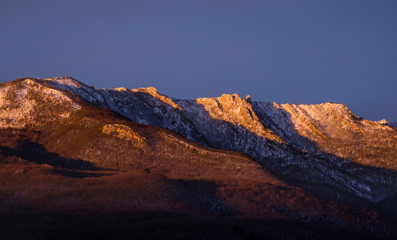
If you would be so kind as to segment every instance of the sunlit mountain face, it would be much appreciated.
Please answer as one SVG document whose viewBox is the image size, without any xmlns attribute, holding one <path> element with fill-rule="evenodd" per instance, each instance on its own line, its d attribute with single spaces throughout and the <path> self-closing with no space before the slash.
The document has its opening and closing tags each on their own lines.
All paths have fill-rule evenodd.
<svg viewBox="0 0 397 240">
<path fill-rule="evenodd" d="M 395 123 L 385 121 L 373 122 L 354 115 L 346 106 L 330 102 L 316 105 L 281 104 L 255 101 L 249 96 L 242 98 L 236 94 L 190 100 L 176 99 L 161 94 L 154 87 L 131 89 L 96 89 L 70 77 L 58 77 L 46 79 L 24 78 L 0 84 L 0 236 L 4 239 L 44 239 L 65 238 L 172 239 L 395 239 L 397 230 L 397 131 Z"/>
</svg>

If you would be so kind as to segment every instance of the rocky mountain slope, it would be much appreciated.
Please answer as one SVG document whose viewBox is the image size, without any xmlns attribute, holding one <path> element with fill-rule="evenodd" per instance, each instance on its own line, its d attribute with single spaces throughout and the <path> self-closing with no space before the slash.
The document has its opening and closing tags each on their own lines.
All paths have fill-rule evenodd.
<svg viewBox="0 0 397 240">
<path fill-rule="evenodd" d="M 379 201 L 397 192 L 396 162 L 397 144 L 396 129 L 391 126 L 365 120 L 352 114 L 347 107 L 340 104 L 328 103 L 317 105 L 302 105 L 269 103 L 252 101 L 250 97 L 243 99 L 236 94 L 230 95 L 225 94 L 218 98 L 202 98 L 194 100 L 183 100 L 173 99 L 159 93 L 153 87 L 128 90 L 124 88 L 120 88 L 112 90 L 102 89 L 97 90 L 71 78 L 60 77 L 40 80 L 55 87 L 71 91 L 90 103 L 113 110 L 133 121 L 169 129 L 204 146 L 246 153 L 275 174 L 290 182 L 321 195 L 327 195 L 332 199 L 350 199 L 358 196 L 374 202 Z"/>
<path fill-rule="evenodd" d="M 397 170 L 397 161 L 396 157 L 397 143 L 396 129 L 391 125 L 374 122 L 366 120 L 354 115 L 347 107 L 341 104 L 331 103 L 327 103 L 315 105 L 304 105 L 267 103 L 255 102 L 255 110 L 266 119 L 270 119 L 274 124 L 269 127 L 281 135 L 297 148 L 312 152 L 319 153 L 326 152 L 347 159 L 353 162 L 365 165 L 392 169 Z"/>
<path fill-rule="evenodd" d="M 3 210 L 26 207 L 43 210 L 96 211 L 108 212 L 137 210 L 141 211 L 156 210 L 191 213 L 203 213 L 233 216 L 280 217 L 313 223 L 325 222 L 376 231 L 388 228 L 386 219 L 377 215 L 396 210 L 392 203 L 382 208 L 377 202 L 393 202 L 397 193 L 395 165 L 397 130 L 389 125 L 367 121 L 355 116 L 343 105 L 328 103 L 320 105 L 297 105 L 254 102 L 248 97 L 244 99 L 235 94 L 194 100 L 181 100 L 173 99 L 159 93 L 152 87 L 129 90 L 122 88 L 112 90 L 96 89 L 69 77 L 44 79 L 26 78 L 0 84 L 0 152 L 1 176 L 0 199 Z"/>
</svg>

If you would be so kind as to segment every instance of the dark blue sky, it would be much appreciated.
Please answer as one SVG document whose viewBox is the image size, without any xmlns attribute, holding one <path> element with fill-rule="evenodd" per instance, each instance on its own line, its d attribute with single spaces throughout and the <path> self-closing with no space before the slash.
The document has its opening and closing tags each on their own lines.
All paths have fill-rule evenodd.
<svg viewBox="0 0 397 240">
<path fill-rule="evenodd" d="M 187 1 L 84 1 L 0 0 L 0 82 L 27 76 L 44 78 L 52 76 L 67 75 L 99 88 L 113 88 L 123 86 L 129 88 L 154 86 L 162 93 L 178 98 L 214 97 L 226 93 L 237 93 L 243 97 L 249 93 L 253 100 L 299 103 L 318 103 L 331 101 L 345 104 L 356 114 L 371 120 L 386 119 L 397 122 L 397 1 L 338 0 L 334 1 L 235 1 L 231 0 Z"/>
</svg>

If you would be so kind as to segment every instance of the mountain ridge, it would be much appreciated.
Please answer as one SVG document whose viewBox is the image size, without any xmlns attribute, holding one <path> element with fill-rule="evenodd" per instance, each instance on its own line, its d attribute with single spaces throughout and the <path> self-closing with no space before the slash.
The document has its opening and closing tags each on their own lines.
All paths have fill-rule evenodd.
<svg viewBox="0 0 397 240">
<path fill-rule="evenodd" d="M 279 195 L 278 201 L 284 202 L 288 200 L 277 188 L 288 188 L 298 196 L 308 194 L 298 188 L 287 185 L 267 171 L 245 154 L 231 152 L 203 147 L 190 141 L 171 131 L 128 121 L 116 113 L 83 102 L 63 89 L 51 88 L 51 85 L 41 85 L 40 81 L 26 79 L 0 86 L 0 96 L 17 93 L 22 89 L 28 88 L 20 98 L 2 98 L 0 109 L 1 122 L 0 135 L 0 160 L 3 156 L 9 163 L 25 161 L 48 165 L 43 169 L 68 173 L 58 167 L 72 169 L 76 166 L 82 170 L 110 169 L 126 171 L 141 169 L 151 174 L 160 174 L 168 179 L 181 181 L 183 186 L 184 181 L 191 181 L 200 188 L 200 184 L 193 181 L 202 181 L 205 187 L 205 181 L 213 181 L 217 184 L 221 184 L 222 194 L 227 194 L 241 184 L 243 188 L 252 187 L 259 187 L 263 193 L 270 194 L 269 189 Z M 230 211 L 218 200 L 207 195 L 199 204 L 204 204 L 205 211 Z M 12 125 L 6 125 L 5 119 L 11 116 L 3 114 L 12 108 L 18 109 L 26 102 L 31 103 L 31 110 L 12 116 L 15 121 Z M 270 212 L 272 204 L 268 202 L 269 206 L 259 211 Z M 193 200 L 190 196 L 181 195 L 188 203 Z M 255 214 L 256 208 L 243 210 L 251 214 Z M 69 110 L 69 115 L 59 118 L 59 114 Z M 231 206 L 237 205 L 236 200 L 229 199 Z M 2 188 L 2 192 L 8 192 L 6 183 Z M 78 104 L 79 108 L 75 112 L 72 104 Z M 48 95 L 41 95 L 44 91 L 53 93 Z M 262 188 L 270 183 L 268 190 Z M 55 91 L 48 91 L 45 87 L 49 87 Z M 51 203 L 55 208 L 60 205 Z M 27 198 L 24 194 L 18 198 Z M 5 170 L 11 166 L 6 164 Z M 21 174 L 17 169 L 15 174 Z M 9 106 L 12 101 L 15 105 Z M 256 203 L 248 203 L 248 206 Z M 272 185 L 277 186 L 274 190 Z M 209 193 L 203 192 L 204 196 Z M 188 161 L 187 165 L 182 163 Z M 162 202 L 160 206 L 165 207 Z"/>
<path fill-rule="evenodd" d="M 323 188 L 320 192 L 330 192 L 333 199 L 339 198 L 341 194 L 329 189 L 335 188 L 349 192 L 372 201 L 378 201 L 396 192 L 397 188 L 391 186 L 397 181 L 395 174 L 387 173 L 388 169 L 397 169 L 397 161 L 395 157 L 397 142 L 394 128 L 357 117 L 343 104 L 329 103 L 310 105 L 281 104 L 252 101 L 250 97 L 243 99 L 236 94 L 225 94 L 217 98 L 201 98 L 194 100 L 173 99 L 161 94 L 154 87 L 133 89 L 118 88 L 112 90 L 95 88 L 69 77 L 55 77 L 57 78 L 35 79 L 39 82 L 70 91 L 89 103 L 112 110 L 135 122 L 166 128 L 204 146 L 246 153 L 260 163 L 270 169 L 276 174 L 285 177 L 293 182 L 303 181 L 302 187 L 313 190 L 311 186 Z M 386 137 L 367 138 L 364 132 Z M 370 148 L 374 142 L 377 149 L 374 154 Z M 384 189 L 374 187 L 380 183 L 388 187 Z M 382 167 L 375 171 L 364 166 Z M 373 176 L 360 177 L 368 172 Z M 354 150 L 357 144 L 363 149 Z M 347 170 L 349 175 L 344 174 Z"/>
<path fill-rule="evenodd" d="M 254 101 L 248 96 L 244 99 L 236 94 L 225 94 L 216 98 L 202 98 L 194 100 L 175 99 L 162 94 L 152 87 L 133 89 L 96 89 L 70 77 L 59 77 L 46 79 L 24 78 L 0 84 L 0 197 L 1 206 L 11 208 L 27 207 L 40 210 L 63 211 L 103 211 L 107 213 L 136 210 L 145 211 L 165 210 L 172 212 L 234 216 L 285 218 L 316 224 L 322 222 L 379 232 L 394 226 L 388 219 L 392 219 L 397 210 L 393 203 L 397 198 L 397 174 L 395 164 L 396 129 L 386 124 L 367 121 L 356 116 L 346 107 L 340 104 L 302 105 L 268 103 Z M 360 147 L 351 149 L 354 144 Z"/>
</svg>

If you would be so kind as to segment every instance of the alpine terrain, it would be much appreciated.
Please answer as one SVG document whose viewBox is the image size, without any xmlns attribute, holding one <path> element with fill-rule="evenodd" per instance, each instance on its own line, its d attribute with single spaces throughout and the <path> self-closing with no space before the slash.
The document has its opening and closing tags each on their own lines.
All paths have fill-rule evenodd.
<svg viewBox="0 0 397 240">
<path fill-rule="evenodd" d="M 159 93 L 154 87 L 131 89 L 96 89 L 70 77 L 45 78 L 24 78 L 0 84 L 0 239 L 67 239 L 71 238 L 92 239 L 281 239 L 395 239 L 397 234 L 397 134 L 396 123 L 369 121 L 355 115 L 344 105 L 330 102 L 316 105 L 281 104 L 255 101 L 249 96 L 242 98 L 236 94 L 225 94 L 216 98 L 201 98 L 193 100 L 175 99 Z"/>
</svg>

